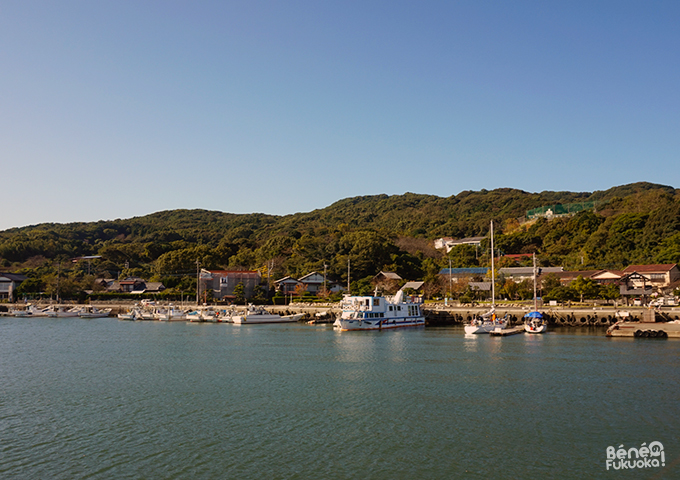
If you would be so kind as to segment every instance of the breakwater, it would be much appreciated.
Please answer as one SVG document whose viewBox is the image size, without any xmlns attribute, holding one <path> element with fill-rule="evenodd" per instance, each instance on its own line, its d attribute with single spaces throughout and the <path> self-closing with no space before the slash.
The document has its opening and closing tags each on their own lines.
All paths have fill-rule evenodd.
<svg viewBox="0 0 680 480">
<path fill-rule="evenodd" d="M 656 321 L 680 320 L 680 308 L 673 308 L 661 311 L 655 311 L 639 307 L 595 307 L 588 308 L 581 306 L 577 307 L 538 308 L 550 325 L 568 327 L 608 327 L 620 320 L 637 321 L 655 321 L 648 317 L 653 314 Z M 422 306 L 426 321 L 426 326 L 438 326 L 461 325 L 488 311 L 490 306 L 447 306 L 443 304 L 429 303 Z M 316 321 L 320 323 L 331 323 L 341 312 L 340 303 L 294 303 L 287 305 L 265 307 L 272 312 L 284 315 L 303 314 L 301 321 Z M 530 309 L 526 306 L 511 304 L 496 304 L 496 313 L 500 316 L 508 316 L 510 326 L 523 323 L 523 317 Z M 90 304 L 99 308 L 112 308 L 111 316 L 126 312 L 134 305 L 130 302 L 122 303 L 94 302 Z M 0 305 L 0 311 L 10 308 L 25 308 L 25 303 L 12 305 L 8 304 Z M 189 310 L 197 307 L 193 304 L 175 304 L 176 307 Z M 40 308 L 49 304 L 35 303 Z M 214 305 L 218 310 L 227 306 Z M 243 305 L 229 308 L 244 309 Z"/>
</svg>

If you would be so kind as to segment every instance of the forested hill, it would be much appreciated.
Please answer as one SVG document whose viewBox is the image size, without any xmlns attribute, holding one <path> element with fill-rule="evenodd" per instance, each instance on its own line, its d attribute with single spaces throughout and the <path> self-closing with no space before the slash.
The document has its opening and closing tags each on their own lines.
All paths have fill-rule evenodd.
<svg viewBox="0 0 680 480">
<path fill-rule="evenodd" d="M 340 279 L 345 275 L 347 259 L 351 259 L 356 277 L 375 274 L 378 270 L 388 268 L 400 271 L 409 278 L 424 278 L 449 261 L 432 249 L 432 239 L 444 236 L 457 238 L 487 234 L 491 218 L 497 223 L 497 246 L 504 254 L 537 252 L 542 264 L 570 267 L 619 268 L 634 262 L 680 262 L 680 192 L 672 187 L 645 183 L 637 183 L 594 192 L 552 192 L 530 193 L 513 189 L 466 191 L 447 198 L 417 194 L 365 196 L 343 199 L 323 209 L 283 216 L 256 214 L 239 215 L 206 210 L 174 210 L 128 219 L 87 223 L 45 224 L 0 231 L 0 265 L 4 271 L 18 271 L 29 275 L 53 270 L 54 263 L 85 255 L 101 255 L 103 259 L 95 263 L 96 275 L 133 274 L 148 278 L 195 274 L 196 259 L 207 268 L 259 268 L 273 262 L 276 275 L 301 275 L 329 264 L 329 273 Z M 524 223 L 524 214 L 532 208 L 579 202 L 596 202 L 596 209 L 568 217 Z M 452 259 L 459 267 L 484 262 L 484 258 L 462 249 L 452 251 Z"/>
</svg>

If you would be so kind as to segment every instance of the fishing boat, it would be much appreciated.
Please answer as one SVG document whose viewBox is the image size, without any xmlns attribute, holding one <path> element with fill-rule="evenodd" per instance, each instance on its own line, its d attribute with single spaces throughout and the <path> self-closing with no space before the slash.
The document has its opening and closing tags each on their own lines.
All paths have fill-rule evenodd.
<svg viewBox="0 0 680 480">
<path fill-rule="evenodd" d="M 186 320 L 185 312 L 170 304 L 167 308 L 158 308 L 154 314 L 154 319 L 161 321 L 182 321 Z"/>
<path fill-rule="evenodd" d="M 494 253 L 494 244 L 493 221 L 491 221 L 490 226 L 491 252 L 491 268 L 492 274 L 491 278 L 492 300 L 492 305 L 490 310 L 484 314 L 476 317 L 468 324 L 464 326 L 465 334 L 486 334 L 497 329 L 501 330 L 506 328 L 508 322 L 507 315 L 501 318 L 496 315 L 495 304 L 495 276 Z"/>
<path fill-rule="evenodd" d="M 108 317 L 113 309 L 109 308 L 105 309 L 100 309 L 94 306 L 86 306 L 80 310 L 77 315 L 82 318 L 90 319 L 91 318 L 99 318 Z"/>
<path fill-rule="evenodd" d="M 537 287 L 536 285 L 537 281 L 537 276 L 536 257 L 534 253 L 533 258 L 533 276 L 534 298 L 534 310 L 528 313 L 524 316 L 525 320 L 524 328 L 527 333 L 535 334 L 547 332 L 547 321 L 544 319 L 542 314 L 538 311 L 537 304 L 537 293 L 536 295 Z"/>
<path fill-rule="evenodd" d="M 399 290 L 394 296 L 390 297 L 379 296 L 377 290 L 373 296 L 354 296 L 346 295 L 341 303 L 342 315 L 334 321 L 333 327 L 341 331 L 364 330 L 378 330 L 395 328 L 425 326 L 425 320 L 420 303 L 414 302 L 412 298 L 405 296 L 403 290 Z"/>
<path fill-rule="evenodd" d="M 39 309 L 35 306 L 31 304 L 27 304 L 24 309 L 15 308 L 9 310 L 8 315 L 16 317 L 35 317 L 46 316 L 43 311 Z"/>
<path fill-rule="evenodd" d="M 44 310 L 47 317 L 53 318 L 74 317 L 78 316 L 78 310 L 74 310 L 73 307 L 69 307 L 62 305 L 51 305 Z"/>
<path fill-rule="evenodd" d="M 248 305 L 244 313 L 237 312 L 231 315 L 231 322 L 235 324 L 255 324 L 278 323 L 284 323 L 297 322 L 302 318 L 302 314 L 283 316 L 269 312 L 261 306 Z"/>
<path fill-rule="evenodd" d="M 134 321 L 140 319 L 140 310 L 136 307 L 135 307 L 125 312 L 127 313 L 118 313 L 117 318 L 121 320 Z"/>
</svg>

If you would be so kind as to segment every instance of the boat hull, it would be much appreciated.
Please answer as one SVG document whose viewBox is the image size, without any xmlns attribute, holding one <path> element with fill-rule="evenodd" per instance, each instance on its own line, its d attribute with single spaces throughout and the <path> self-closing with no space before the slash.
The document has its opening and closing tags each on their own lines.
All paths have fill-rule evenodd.
<svg viewBox="0 0 680 480">
<path fill-rule="evenodd" d="M 485 322 L 480 324 L 473 324 L 465 325 L 464 329 L 466 334 L 487 334 L 492 331 L 496 329 L 505 329 L 507 326 L 507 322 Z"/>
<path fill-rule="evenodd" d="M 547 331 L 547 324 L 543 324 L 538 326 L 526 324 L 524 326 L 525 332 L 532 334 L 538 334 L 543 333 Z"/>
<path fill-rule="evenodd" d="M 358 319 L 337 319 L 334 324 L 335 328 L 341 331 L 374 330 L 380 330 L 409 327 L 417 327 L 426 325 L 424 317 L 414 317 L 412 318 L 381 320 L 373 320 L 375 321 Z"/>
<path fill-rule="evenodd" d="M 281 317 L 281 316 L 273 314 L 268 314 L 264 315 L 236 315 L 231 317 L 231 322 L 235 324 L 261 324 L 284 323 L 288 323 L 297 322 L 303 316 L 300 314 Z"/>
</svg>

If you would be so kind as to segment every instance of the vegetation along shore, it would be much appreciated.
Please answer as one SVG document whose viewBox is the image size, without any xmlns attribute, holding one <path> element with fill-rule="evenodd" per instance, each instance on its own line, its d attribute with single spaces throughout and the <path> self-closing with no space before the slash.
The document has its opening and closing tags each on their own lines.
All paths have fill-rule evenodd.
<svg viewBox="0 0 680 480">
<path fill-rule="evenodd" d="M 467 304 L 488 298 L 488 274 L 483 273 L 490 264 L 488 233 L 490 219 L 497 225 L 495 255 L 498 269 L 529 267 L 534 253 L 540 268 L 558 273 L 540 275 L 539 296 L 560 302 L 598 300 L 610 304 L 652 300 L 657 296 L 677 296 L 677 285 L 667 284 L 665 292 L 643 286 L 638 295 L 621 296 L 618 282 L 595 282 L 585 272 L 612 271 L 621 279 L 626 268 L 632 265 L 674 265 L 680 262 L 680 192 L 673 187 L 646 183 L 637 183 L 595 192 L 550 192 L 532 193 L 511 189 L 468 191 L 446 198 L 417 194 L 364 196 L 341 200 L 323 209 L 291 215 L 237 214 L 200 210 L 164 211 L 141 217 L 86 223 L 36 225 L 0 231 L 0 272 L 5 278 L 1 295 L 7 301 L 49 299 L 56 301 L 105 302 L 151 298 L 161 301 L 190 301 L 204 303 L 241 303 L 284 304 L 292 302 L 336 302 L 348 286 L 353 294 L 366 294 L 378 286 L 387 293 L 406 284 L 426 302 L 446 298 Z M 510 302 L 530 299 L 534 294 L 525 279 L 502 274 L 496 277 L 496 296 Z M 584 272 L 566 282 L 560 272 Z M 437 240 L 450 239 L 446 248 L 434 248 Z M 461 278 L 462 269 L 469 269 L 469 276 Z"/>
</svg>

